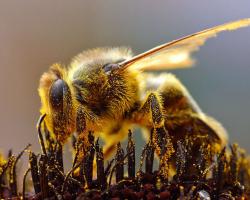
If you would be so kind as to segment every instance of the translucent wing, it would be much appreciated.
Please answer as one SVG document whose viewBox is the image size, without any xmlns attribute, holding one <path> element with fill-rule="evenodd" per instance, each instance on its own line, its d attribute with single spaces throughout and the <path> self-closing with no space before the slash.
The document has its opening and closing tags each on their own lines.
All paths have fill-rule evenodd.
<svg viewBox="0 0 250 200">
<path fill-rule="evenodd" d="M 163 70 L 168 69 L 189 67 L 194 64 L 194 60 L 191 56 L 192 52 L 199 50 L 199 47 L 203 45 L 208 38 L 215 37 L 219 32 L 235 30 L 239 28 L 249 26 L 250 24 L 250 18 L 246 18 L 248 19 L 244 19 L 228 23 L 198 32 L 182 38 L 177 40 L 172 41 L 156 47 L 148 51 L 138 55 L 129 60 L 123 61 L 120 65 L 122 69 L 131 68 L 144 71 L 147 70 Z"/>
</svg>

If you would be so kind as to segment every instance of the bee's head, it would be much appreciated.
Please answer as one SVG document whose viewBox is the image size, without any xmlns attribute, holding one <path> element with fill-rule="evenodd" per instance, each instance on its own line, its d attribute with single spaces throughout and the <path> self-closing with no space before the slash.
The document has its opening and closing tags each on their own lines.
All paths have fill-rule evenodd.
<svg viewBox="0 0 250 200">
<path fill-rule="evenodd" d="M 61 66 L 57 64 L 51 67 L 49 71 L 43 74 L 40 80 L 39 93 L 41 100 L 42 104 L 41 113 L 46 114 L 45 121 L 47 127 L 50 132 L 55 136 L 57 140 L 63 143 L 73 131 L 75 127 L 71 127 L 76 123 L 73 123 L 74 118 L 73 115 L 75 111 L 73 105 L 71 91 L 69 85 L 66 78 L 67 78 L 66 73 L 63 68 L 59 67 Z"/>
</svg>

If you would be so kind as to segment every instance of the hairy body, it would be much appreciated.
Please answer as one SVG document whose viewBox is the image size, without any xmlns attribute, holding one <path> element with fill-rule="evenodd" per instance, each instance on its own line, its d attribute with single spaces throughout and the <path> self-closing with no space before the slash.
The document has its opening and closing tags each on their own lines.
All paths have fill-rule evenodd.
<svg viewBox="0 0 250 200">
<path fill-rule="evenodd" d="M 210 28 L 158 46 L 148 51 L 133 57 L 131 51 L 127 48 L 99 48 L 85 51 L 77 56 L 67 68 L 63 67 L 58 64 L 53 65 L 48 72 L 44 73 L 40 80 L 39 93 L 42 101 L 41 114 L 46 114 L 45 122 L 49 130 L 56 138 L 59 142 L 64 143 L 71 134 L 76 132 L 84 142 L 88 132 L 92 131 L 104 139 L 106 143 L 105 150 L 106 155 L 111 153 L 118 142 L 125 137 L 129 128 L 134 124 L 144 127 L 153 133 L 152 136 L 159 155 L 170 136 L 175 149 L 178 141 L 189 135 L 193 137 L 200 137 L 208 140 L 211 145 L 218 145 L 221 149 L 227 142 L 227 134 L 223 127 L 217 121 L 203 113 L 191 96 L 187 90 L 175 76 L 169 73 L 163 73 L 156 75 L 145 72 L 147 69 L 151 71 L 190 66 L 194 63 L 191 53 L 198 50 L 205 42 L 209 38 L 214 37 L 219 33 L 223 31 L 233 30 L 250 25 L 250 19 L 244 19 Z"/>
<path fill-rule="evenodd" d="M 144 127 L 149 130 L 153 128 L 162 128 L 166 131 L 165 135 L 161 133 L 161 140 L 166 137 L 167 131 L 172 138 L 175 147 L 177 141 L 184 138 L 188 135 L 203 135 L 210 138 L 212 142 L 224 145 L 227 140 L 227 134 L 220 124 L 203 113 L 186 89 L 174 75 L 169 73 L 165 73 L 158 75 L 127 69 L 123 70 L 109 67 L 109 63 L 117 63 L 132 57 L 131 51 L 126 48 L 99 48 L 84 52 L 76 57 L 68 69 L 63 68 L 59 65 L 52 66 L 49 72 L 44 74 L 41 79 L 39 92 L 42 99 L 43 106 L 41 112 L 46 114 L 45 122 L 50 132 L 54 133 L 57 139 L 63 143 L 74 132 L 78 133 L 81 137 L 85 137 L 89 131 L 93 131 L 97 135 L 104 139 L 106 143 L 105 149 L 106 156 L 112 152 L 116 144 L 126 136 L 129 128 L 134 124 Z M 46 100 L 50 98 L 50 103 Z"/>
</svg>

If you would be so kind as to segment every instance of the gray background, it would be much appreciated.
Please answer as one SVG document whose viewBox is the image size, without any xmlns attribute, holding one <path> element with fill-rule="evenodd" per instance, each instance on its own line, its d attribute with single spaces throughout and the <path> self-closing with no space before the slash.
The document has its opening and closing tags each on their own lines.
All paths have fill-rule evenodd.
<svg viewBox="0 0 250 200">
<path fill-rule="evenodd" d="M 113 46 L 128 45 L 132 47 L 135 53 L 140 53 L 157 45 L 206 28 L 242 18 L 250 17 L 250 1 L 220 0 L 203 1 L 197 0 L 182 1 L 178 0 L 158 1 L 146 0 L 136 1 L 132 0 L 120 1 L 116 0 L 92 1 L 77 0 L 71 1 L 56 0 L 52 1 L 46 0 L 42 1 L 30 0 L 0 1 L 0 89 L 1 93 L 0 104 L 0 148 L 6 152 L 10 147 L 19 152 L 27 143 L 33 143 L 33 149 L 38 150 L 37 136 L 35 127 L 39 114 L 40 101 L 37 91 L 40 76 L 53 63 L 58 61 L 67 64 L 73 56 L 85 49 L 100 46 Z M 250 110 L 250 78 L 250 28 L 245 28 L 234 32 L 221 34 L 216 39 L 212 39 L 195 55 L 198 60 L 197 66 L 191 69 L 174 71 L 188 88 L 203 110 L 222 122 L 229 132 L 231 141 L 239 143 L 250 152 L 249 139 L 250 120 L 249 116 Z"/>
</svg>

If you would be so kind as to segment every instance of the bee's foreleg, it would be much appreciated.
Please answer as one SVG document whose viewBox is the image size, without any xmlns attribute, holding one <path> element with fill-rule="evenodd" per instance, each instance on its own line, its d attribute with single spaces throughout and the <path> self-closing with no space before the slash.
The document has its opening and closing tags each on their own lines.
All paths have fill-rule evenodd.
<svg viewBox="0 0 250 200">
<path fill-rule="evenodd" d="M 86 125 L 85 115 L 83 111 L 81 110 L 83 109 L 79 109 L 77 112 L 76 121 L 76 131 L 78 134 L 79 135 L 80 135 L 85 131 Z"/>
<path fill-rule="evenodd" d="M 86 120 L 85 115 L 82 109 L 78 109 L 76 117 L 76 132 L 78 136 L 77 142 L 76 143 L 76 147 L 74 148 L 79 148 L 78 151 L 82 151 L 79 153 L 84 154 L 85 150 L 86 152 L 89 145 L 88 140 L 88 133 L 86 131 Z"/>
</svg>

